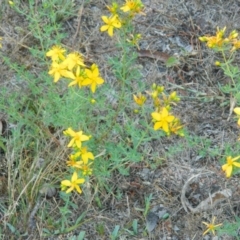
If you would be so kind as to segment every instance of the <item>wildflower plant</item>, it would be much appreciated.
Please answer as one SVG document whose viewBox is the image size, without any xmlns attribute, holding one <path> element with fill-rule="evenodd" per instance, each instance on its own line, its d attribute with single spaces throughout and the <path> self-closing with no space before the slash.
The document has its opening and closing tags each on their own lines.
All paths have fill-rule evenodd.
<svg viewBox="0 0 240 240">
<path fill-rule="evenodd" d="M 82 147 L 82 142 L 87 142 L 90 138 L 90 136 L 84 135 L 82 131 L 75 132 L 72 128 L 68 128 L 68 129 L 64 131 L 63 134 L 72 138 L 68 144 L 67 147 L 72 149 L 72 151 L 66 164 L 69 169 L 69 173 L 72 173 L 71 179 L 66 179 L 61 181 L 61 189 L 62 191 L 66 191 L 66 193 L 69 193 L 75 190 L 79 193 L 82 193 L 80 186 L 82 184 L 86 181 L 87 176 L 90 176 L 92 173 L 92 163 L 89 162 L 89 160 L 93 161 L 94 160 L 94 156 L 91 151 L 89 153 L 86 146 Z"/>
<path fill-rule="evenodd" d="M 17 2 L 11 8 L 26 17 L 29 22 L 31 31 L 39 45 L 31 47 L 29 49 L 43 71 L 36 75 L 24 68 L 19 64 L 11 62 L 7 56 L 1 56 L 11 69 L 15 71 L 18 78 L 25 82 L 28 94 L 19 96 L 15 91 L 10 98 L 7 94 L 1 99 L 0 110 L 9 113 L 9 122 L 19 123 L 13 131 L 14 148 L 21 160 L 15 164 L 20 172 L 18 192 L 22 185 L 26 185 L 26 203 L 38 198 L 38 193 L 45 179 L 62 190 L 61 195 L 75 192 L 79 194 L 84 193 L 86 184 L 90 183 L 90 178 L 97 178 L 99 186 L 106 186 L 104 181 L 114 170 L 123 175 L 128 175 L 129 162 L 137 162 L 143 160 L 145 152 L 139 147 L 152 139 L 175 134 L 183 137 L 183 126 L 174 113 L 174 108 L 180 99 L 175 91 L 166 95 L 163 86 L 154 85 L 149 93 L 140 81 L 141 75 L 135 64 L 137 56 L 136 49 L 140 47 L 141 35 L 135 31 L 133 20 L 137 15 L 144 16 L 144 6 L 140 0 L 127 0 L 121 5 L 115 3 L 107 7 L 109 14 L 101 16 L 103 23 L 99 30 L 104 34 L 108 34 L 110 40 L 116 41 L 118 52 L 114 57 L 109 58 L 109 64 L 116 80 L 115 86 L 117 93 L 114 99 L 117 103 L 115 108 L 108 104 L 106 96 L 111 88 L 110 84 L 103 79 L 100 67 L 94 62 L 85 61 L 84 55 L 79 52 L 61 44 L 65 36 L 58 24 L 60 18 L 59 3 L 65 2 L 53 0 L 39 3 L 40 12 L 36 18 L 34 1 L 28 1 L 30 12 L 25 12 L 25 7 Z M 29 171 L 26 167 L 32 160 L 31 170 L 36 165 L 35 159 L 40 153 L 46 157 L 45 168 L 41 168 L 36 179 L 35 171 Z M 135 117 L 140 118 L 141 130 L 135 124 Z M 44 26 L 46 13 L 50 16 L 49 24 Z M 138 91 L 143 93 L 134 94 L 133 81 L 135 82 Z M 131 114 L 136 105 L 139 115 Z M 35 182 L 28 185 L 25 183 L 31 180 L 30 176 Z M 123 115 L 125 122 L 119 121 Z M 17 197 L 13 195 L 12 199 L 13 203 Z M 46 29 L 45 36 L 41 29 Z M 102 152 L 95 157 L 95 152 Z M 56 151 L 56 155 L 52 155 L 52 151 Z M 12 171 L 11 164 L 8 172 Z M 44 23 L 39 27 L 39 22 Z M 52 38 L 53 33 L 57 38 Z M 103 157 L 97 159 L 99 155 Z M 26 216 L 30 213 L 26 211 Z"/>
<path fill-rule="evenodd" d="M 240 104 L 240 71 L 238 66 L 233 65 L 233 63 L 236 53 L 240 48 L 240 41 L 238 32 L 235 30 L 231 31 L 226 37 L 226 27 L 222 28 L 224 29 L 217 28 L 216 34 L 213 36 L 205 36 L 199 37 L 200 41 L 206 42 L 207 47 L 221 54 L 222 59 L 216 60 L 215 65 L 221 68 L 226 76 L 230 78 L 232 82 L 230 82 L 224 86 L 220 85 L 220 88 L 224 93 L 231 94 L 231 101 L 235 101 L 237 105 Z"/>
<path fill-rule="evenodd" d="M 155 84 L 153 84 L 151 92 L 147 91 L 146 94 L 151 100 L 153 109 L 155 109 L 155 111 L 151 113 L 152 120 L 154 124 L 153 129 L 156 131 L 160 129 L 167 135 L 174 134 L 181 136 L 184 136 L 183 129 L 183 125 L 181 125 L 180 120 L 180 119 L 176 117 L 172 114 L 171 113 L 172 106 L 178 104 L 176 103 L 180 101 L 180 99 L 175 91 L 171 93 L 170 93 L 168 97 L 164 92 L 164 87 L 162 86 L 158 86 Z M 133 95 L 134 100 L 136 104 L 142 108 L 146 100 L 146 96 L 142 95 L 144 94 L 140 94 L 138 95 Z M 135 112 L 139 112 L 139 110 L 135 110 Z"/>
</svg>

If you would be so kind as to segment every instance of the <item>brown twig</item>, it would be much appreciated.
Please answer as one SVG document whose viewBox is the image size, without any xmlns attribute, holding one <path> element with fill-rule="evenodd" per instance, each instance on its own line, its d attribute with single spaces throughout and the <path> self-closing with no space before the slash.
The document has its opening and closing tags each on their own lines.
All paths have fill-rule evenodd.
<svg viewBox="0 0 240 240">
<path fill-rule="evenodd" d="M 76 39 L 80 29 L 81 22 L 81 18 L 84 6 L 84 0 L 83 3 L 82 3 L 78 12 L 78 21 L 77 28 L 72 40 L 72 46 L 74 46 Z"/>
</svg>

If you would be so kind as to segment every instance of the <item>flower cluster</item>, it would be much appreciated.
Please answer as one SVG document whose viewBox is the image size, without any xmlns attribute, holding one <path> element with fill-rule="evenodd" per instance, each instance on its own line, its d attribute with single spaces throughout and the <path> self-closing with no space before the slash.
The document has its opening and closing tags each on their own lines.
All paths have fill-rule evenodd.
<svg viewBox="0 0 240 240">
<path fill-rule="evenodd" d="M 65 55 L 66 51 L 67 50 L 59 46 L 53 46 L 46 54 L 46 56 L 51 58 L 52 62 L 50 69 L 48 73 L 54 77 L 54 82 L 58 82 L 61 77 L 66 78 L 71 81 L 68 85 L 69 87 L 77 84 L 80 88 L 84 86 L 90 86 L 91 91 L 94 93 L 96 90 L 97 85 L 100 85 L 104 83 L 104 81 L 99 75 L 99 70 L 97 64 L 92 64 L 90 68 L 87 68 L 84 62 L 83 56 L 77 52 L 73 52 Z"/>
<path fill-rule="evenodd" d="M 155 111 L 151 113 L 152 119 L 154 123 L 154 130 L 162 129 L 167 135 L 174 134 L 181 135 L 179 136 L 184 136 L 183 130 L 183 126 L 181 125 L 180 120 L 171 113 L 171 106 L 176 104 L 180 99 L 175 91 L 173 92 L 168 96 L 164 93 L 164 87 L 162 86 L 158 86 L 155 84 L 153 84 L 151 92 L 147 92 L 150 97 L 151 97 L 155 110 Z M 141 107 L 143 106 L 146 100 L 146 95 L 145 97 L 142 93 L 137 95 L 133 95 L 133 98 L 136 104 Z M 135 110 L 136 113 L 139 110 Z"/>
<path fill-rule="evenodd" d="M 102 19 L 105 24 L 100 28 L 100 32 L 107 31 L 109 36 L 112 37 L 113 35 L 114 28 L 121 28 L 123 24 L 125 24 L 127 18 L 131 18 L 131 19 L 137 14 L 142 13 L 142 10 L 144 6 L 141 1 L 142 0 L 126 0 L 124 5 L 120 7 L 115 1 L 112 5 L 113 6 L 107 6 L 108 9 L 111 14 L 108 18 L 108 16 L 102 16 Z M 139 34 L 135 36 L 134 41 L 136 44 L 140 36 Z M 127 16 L 123 17 L 121 17 L 122 13 L 127 13 Z"/>
<path fill-rule="evenodd" d="M 199 37 L 199 40 L 203 42 L 206 42 L 206 45 L 210 48 L 216 48 L 214 49 L 225 47 L 231 47 L 231 51 L 234 51 L 240 48 L 240 40 L 236 37 L 238 37 L 238 34 L 236 30 L 234 30 L 227 36 L 229 37 L 224 37 L 226 29 L 226 27 L 225 27 L 222 29 L 217 28 L 217 31 L 215 36 L 206 37 L 208 36 Z"/>
<path fill-rule="evenodd" d="M 66 191 L 66 193 L 68 193 L 74 190 L 75 190 L 79 193 L 83 192 L 82 191 L 79 185 L 83 184 L 85 181 L 87 176 L 89 176 L 92 174 L 92 170 L 91 166 L 93 162 L 92 162 L 94 159 L 94 155 L 90 152 L 88 150 L 86 146 L 82 146 L 82 143 L 89 140 L 91 136 L 84 135 L 82 131 L 75 132 L 72 128 L 68 128 L 68 129 L 64 131 L 63 134 L 72 138 L 68 144 L 68 148 L 72 148 L 72 152 L 69 157 L 68 161 L 66 163 L 67 165 L 73 173 L 72 174 L 71 180 L 65 180 L 61 181 L 61 187 L 62 191 Z"/>
</svg>

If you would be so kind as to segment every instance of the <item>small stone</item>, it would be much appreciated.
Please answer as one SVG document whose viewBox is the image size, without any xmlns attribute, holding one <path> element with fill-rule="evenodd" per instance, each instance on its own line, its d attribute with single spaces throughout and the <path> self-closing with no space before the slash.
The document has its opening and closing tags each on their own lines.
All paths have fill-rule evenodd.
<svg viewBox="0 0 240 240">
<path fill-rule="evenodd" d="M 40 190 L 39 193 L 44 197 L 52 198 L 56 193 L 56 188 L 47 184 L 44 184 Z"/>
</svg>

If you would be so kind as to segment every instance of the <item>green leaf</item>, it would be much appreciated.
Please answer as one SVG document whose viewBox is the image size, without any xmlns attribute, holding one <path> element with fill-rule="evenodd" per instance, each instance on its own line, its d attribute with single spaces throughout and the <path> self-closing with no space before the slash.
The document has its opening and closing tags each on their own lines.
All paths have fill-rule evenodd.
<svg viewBox="0 0 240 240">
<path fill-rule="evenodd" d="M 169 67 L 175 66 L 179 64 L 179 61 L 176 57 L 172 56 L 168 58 L 166 62 L 166 66 Z"/>
</svg>

